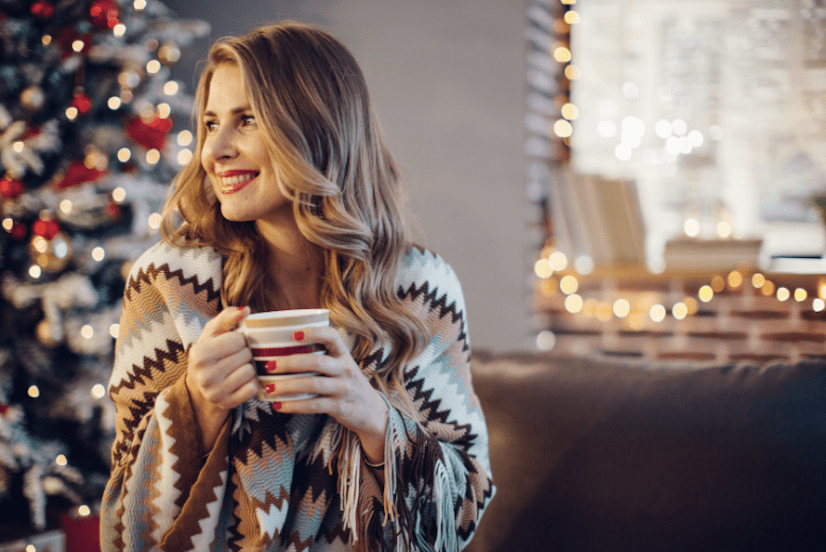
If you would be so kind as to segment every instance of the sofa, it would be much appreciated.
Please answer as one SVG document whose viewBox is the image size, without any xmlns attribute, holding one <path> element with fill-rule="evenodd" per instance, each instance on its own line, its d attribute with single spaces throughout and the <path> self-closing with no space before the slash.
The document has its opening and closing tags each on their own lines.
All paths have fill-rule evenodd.
<svg viewBox="0 0 826 552">
<path fill-rule="evenodd" d="M 805 360 L 794 364 L 748 365 L 692 365 L 577 357 L 535 353 L 497 353 L 475 350 L 472 357 L 473 382 L 486 416 L 496 495 L 486 511 L 468 552 L 587 551 L 826 551 L 826 359 Z"/>
</svg>

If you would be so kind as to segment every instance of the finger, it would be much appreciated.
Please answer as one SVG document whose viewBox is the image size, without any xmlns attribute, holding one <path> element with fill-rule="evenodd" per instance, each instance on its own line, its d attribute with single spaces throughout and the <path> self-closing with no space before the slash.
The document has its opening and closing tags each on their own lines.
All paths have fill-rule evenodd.
<svg viewBox="0 0 826 552">
<path fill-rule="evenodd" d="M 204 387 L 215 388 L 222 387 L 222 383 L 229 379 L 234 373 L 240 370 L 245 366 L 249 366 L 253 375 L 256 375 L 251 355 L 248 349 L 244 349 L 233 354 L 214 363 L 211 368 L 202 372 L 202 378 L 204 382 Z"/>
<path fill-rule="evenodd" d="M 235 332 L 227 332 L 216 336 L 210 336 L 200 340 L 190 353 L 192 361 L 197 366 L 210 366 L 215 364 L 230 356 L 246 351 L 251 358 L 244 336 Z M 244 359 L 235 366 L 242 364 L 248 360 Z"/>
<path fill-rule="evenodd" d="M 322 376 L 308 376 L 306 377 L 298 377 L 280 380 L 274 383 L 267 383 L 264 387 L 265 391 L 270 394 L 281 395 L 293 395 L 310 393 L 322 396 L 342 396 L 346 394 L 348 387 L 341 379 Z"/>
<path fill-rule="evenodd" d="M 287 414 L 328 414 L 334 416 L 340 415 L 339 400 L 323 397 L 312 398 L 297 400 L 290 400 L 275 402 L 273 404 L 273 410 Z"/>
<path fill-rule="evenodd" d="M 237 326 L 245 317 L 249 315 L 250 311 L 249 307 L 227 307 L 204 325 L 204 334 L 210 336 L 217 336 L 234 330 Z"/>
<path fill-rule="evenodd" d="M 326 326 L 324 327 L 311 327 L 305 328 L 294 333 L 293 337 L 296 342 L 317 343 L 324 345 L 328 355 L 335 357 L 339 357 L 349 353 L 338 331 L 332 327 Z"/>
<path fill-rule="evenodd" d="M 229 409 L 233 408 L 249 400 L 257 395 L 260 389 L 260 383 L 257 377 L 247 381 L 242 385 L 230 393 L 228 397 L 222 402 L 222 406 Z"/>
<path fill-rule="evenodd" d="M 289 373 L 316 372 L 322 375 L 336 377 L 344 375 L 346 371 L 343 365 L 343 360 L 326 355 L 309 353 L 310 354 L 296 354 L 278 358 L 274 362 L 274 370 L 272 364 L 268 364 L 268 372 L 274 375 Z"/>
</svg>

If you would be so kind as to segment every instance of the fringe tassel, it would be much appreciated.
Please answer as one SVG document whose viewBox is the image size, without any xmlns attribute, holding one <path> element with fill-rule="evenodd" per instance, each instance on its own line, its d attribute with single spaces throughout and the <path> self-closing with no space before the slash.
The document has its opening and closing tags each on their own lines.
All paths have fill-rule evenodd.
<svg viewBox="0 0 826 552">
<path fill-rule="evenodd" d="M 437 518 L 437 531 L 434 549 L 438 552 L 443 549 L 449 551 L 453 551 L 458 550 L 458 536 L 455 527 L 455 520 L 453 516 L 453 506 L 451 502 L 450 483 L 446 467 L 443 461 L 439 460 L 436 464 L 434 483 L 434 497 L 436 498 Z"/>
<path fill-rule="evenodd" d="M 343 528 L 350 531 L 350 542 L 351 546 L 356 542 L 358 538 L 356 529 L 360 482 L 361 446 L 357 436 L 349 430 L 345 428 L 343 432 L 341 445 L 339 449 L 338 462 L 338 471 L 340 502 L 343 515 Z"/>
</svg>

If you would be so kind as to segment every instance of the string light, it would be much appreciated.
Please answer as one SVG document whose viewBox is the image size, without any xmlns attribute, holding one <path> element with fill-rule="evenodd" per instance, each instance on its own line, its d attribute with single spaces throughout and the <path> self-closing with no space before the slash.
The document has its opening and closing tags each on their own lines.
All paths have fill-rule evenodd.
<svg viewBox="0 0 826 552">
<path fill-rule="evenodd" d="M 122 100 L 118 97 L 117 96 L 113 96 L 108 99 L 107 104 L 110 109 L 114 111 L 120 108 L 122 104 Z"/>
<path fill-rule="evenodd" d="M 564 301 L 564 305 L 567 311 L 573 314 L 579 313 L 583 307 L 583 300 L 581 296 L 575 293 L 574 294 L 568 295 Z"/>
<path fill-rule="evenodd" d="M 86 505 L 82 505 L 78 507 L 78 514 L 83 517 L 89 516 L 91 513 L 91 509 Z"/>
<path fill-rule="evenodd" d="M 104 397 L 106 393 L 105 387 L 101 384 L 97 384 L 93 386 L 91 392 L 91 396 L 96 399 L 100 399 Z"/>
<path fill-rule="evenodd" d="M 551 268 L 555 271 L 559 272 L 567 268 L 568 264 L 567 256 L 560 251 L 555 251 L 548 258 Z"/>
<path fill-rule="evenodd" d="M 188 130 L 185 130 L 178 133 L 177 138 L 177 142 L 179 146 L 185 147 L 189 146 L 192 142 L 194 137 L 192 133 Z"/>
<path fill-rule="evenodd" d="M 68 461 L 65 455 L 61 454 L 56 457 L 55 462 L 58 466 L 66 466 L 68 462 Z"/>
<path fill-rule="evenodd" d="M 27 392 L 29 397 L 33 398 L 37 398 L 40 396 L 40 392 L 38 387 L 35 385 L 33 385 L 28 388 Z"/>
<path fill-rule="evenodd" d="M 161 157 L 159 150 L 153 148 L 146 152 L 146 161 L 151 165 L 157 164 L 160 161 Z"/>
<path fill-rule="evenodd" d="M 151 74 L 155 74 L 159 72 L 161 68 L 161 63 L 157 60 L 150 60 L 146 66 L 147 73 Z"/>
<path fill-rule="evenodd" d="M 117 203 L 121 203 L 125 200 L 126 194 L 126 190 L 122 187 L 116 187 L 112 192 L 112 196 L 113 200 Z"/>
<path fill-rule="evenodd" d="M 127 30 L 125 25 L 121 23 L 115 25 L 113 29 L 113 33 L 115 37 L 119 38 L 123 36 L 126 32 L 126 30 Z"/>
<path fill-rule="evenodd" d="M 184 148 L 178 152 L 177 159 L 178 164 L 181 166 L 187 165 L 193 158 L 193 154 L 191 150 L 187 148 Z"/>
<path fill-rule="evenodd" d="M 776 296 L 779 301 L 784 302 L 789 299 L 791 295 L 789 290 L 785 287 L 781 287 L 777 289 L 777 291 Z"/>
<path fill-rule="evenodd" d="M 112 337 L 116 339 L 118 338 L 119 334 L 119 323 L 115 323 L 110 326 L 109 332 L 111 336 Z"/>
<path fill-rule="evenodd" d="M 91 339 L 94 335 L 94 330 L 92 326 L 87 324 L 82 327 L 80 332 L 82 337 L 86 339 Z"/>
</svg>

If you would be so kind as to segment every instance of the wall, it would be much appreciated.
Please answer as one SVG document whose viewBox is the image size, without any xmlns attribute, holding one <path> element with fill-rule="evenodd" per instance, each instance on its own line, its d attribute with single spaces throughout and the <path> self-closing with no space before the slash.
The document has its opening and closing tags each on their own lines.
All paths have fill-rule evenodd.
<svg viewBox="0 0 826 552">
<path fill-rule="evenodd" d="M 181 17 L 204 19 L 212 25 L 211 39 L 244 32 L 260 23 L 289 18 L 322 25 L 351 48 L 366 75 L 376 109 L 406 178 L 411 196 L 411 203 L 425 236 L 425 244 L 441 254 L 452 264 L 463 284 L 469 320 L 469 332 L 473 346 L 504 350 L 525 347 L 529 341 L 526 271 L 527 232 L 524 221 L 525 210 L 522 141 L 525 6 L 522 1 L 492 0 L 387 0 L 281 1 L 264 3 L 251 0 L 168 0 L 167 4 Z M 185 50 L 175 76 L 192 88 L 195 61 L 204 58 L 210 41 L 204 38 Z"/>
</svg>

